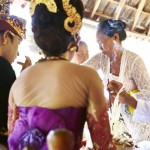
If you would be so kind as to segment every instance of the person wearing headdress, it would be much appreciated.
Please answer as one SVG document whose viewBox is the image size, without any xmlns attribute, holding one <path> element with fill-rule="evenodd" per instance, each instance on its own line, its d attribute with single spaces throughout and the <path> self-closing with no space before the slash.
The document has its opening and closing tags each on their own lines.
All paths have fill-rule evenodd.
<svg viewBox="0 0 150 150">
<path fill-rule="evenodd" d="M 121 42 L 125 40 L 127 35 L 125 30 L 126 26 L 126 23 L 120 20 L 108 19 L 99 23 L 97 29 L 96 35 L 98 44 L 101 51 L 88 61 L 87 60 L 86 65 L 90 66 L 97 70 L 101 69 L 104 75 L 104 80 L 103 80 L 105 87 L 109 91 L 110 97 L 109 103 L 111 107 L 110 118 L 112 125 L 112 132 L 117 142 L 121 144 L 126 144 L 131 146 L 131 143 L 138 144 L 143 141 L 150 143 L 150 138 L 149 134 L 150 130 L 150 125 L 148 117 L 148 113 L 146 114 L 146 109 L 148 111 L 148 106 L 150 102 L 150 78 L 148 72 L 142 59 L 140 56 L 130 51 L 123 48 Z M 139 149 L 142 150 L 142 144 L 140 144 Z M 144 116 L 144 112 L 146 115 Z"/>
<path fill-rule="evenodd" d="M 83 129 L 85 122 L 87 119 L 93 143 L 95 149 L 110 150 L 114 150 L 116 149 L 112 141 L 112 137 L 110 133 L 110 129 L 106 105 L 104 96 L 102 83 L 96 71 L 93 69 L 70 62 L 74 54 L 78 49 L 77 45 L 79 39 L 77 35 L 82 25 L 83 12 L 84 8 L 81 0 L 51 0 L 47 1 L 40 0 L 31 1 L 31 14 L 33 11 L 32 20 L 32 29 L 34 37 L 36 43 L 46 56 L 32 66 L 23 71 L 14 83 L 11 89 L 9 99 L 9 110 L 12 112 L 8 119 L 9 136 L 8 141 L 10 150 L 21 150 L 25 147 L 31 147 L 37 150 L 48 150 L 48 146 L 46 142 L 47 135 L 52 131 L 58 129 L 62 130 L 65 129 L 73 133 L 73 150 L 79 150 L 81 146 Z"/>
<path fill-rule="evenodd" d="M 0 13 L 0 144 L 3 144 L 7 145 L 7 129 L 8 109 L 8 99 L 9 93 L 11 86 L 15 80 L 16 78 L 15 73 L 11 65 L 18 52 L 18 46 L 20 43 L 20 42 L 22 39 L 25 32 L 25 25 L 22 19 L 17 18 L 19 17 L 13 16 L 12 16 Z"/>
</svg>

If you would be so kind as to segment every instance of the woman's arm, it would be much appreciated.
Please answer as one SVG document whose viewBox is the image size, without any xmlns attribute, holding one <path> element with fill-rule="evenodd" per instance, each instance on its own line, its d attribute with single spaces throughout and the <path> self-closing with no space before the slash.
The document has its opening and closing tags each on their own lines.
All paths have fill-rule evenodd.
<svg viewBox="0 0 150 150">
<path fill-rule="evenodd" d="M 139 92 L 132 94 L 132 96 L 136 99 L 137 103 L 137 106 L 135 111 L 134 114 L 133 118 L 137 121 L 146 121 L 150 120 L 149 113 L 150 115 L 150 77 L 147 70 L 145 65 L 143 61 L 139 56 L 134 63 L 132 69 L 132 78 L 134 81 L 139 91 Z"/>
<path fill-rule="evenodd" d="M 136 121 L 144 121 L 148 122 L 148 120 L 150 120 L 149 114 L 150 114 L 150 78 L 148 74 L 147 70 L 142 59 L 139 56 L 134 62 L 132 65 L 131 71 L 131 75 L 132 79 L 136 85 L 138 90 L 138 92 L 135 92 L 130 94 L 124 90 L 119 94 L 119 100 L 120 102 L 128 105 L 134 108 L 135 109 L 133 119 Z M 113 80 L 108 84 L 108 88 L 113 91 L 117 94 L 121 88 L 122 87 L 122 83 Z"/>
<path fill-rule="evenodd" d="M 9 100 L 8 113 L 8 135 L 12 133 L 14 126 L 15 122 L 19 117 L 19 112 L 17 107 L 14 102 L 12 91 L 11 89 L 9 96 Z"/>
<path fill-rule="evenodd" d="M 100 57 L 102 57 L 100 53 L 99 53 L 95 55 L 90 59 L 88 60 L 84 63 L 82 64 L 88 66 L 96 70 L 100 69 L 101 67 L 101 62 L 99 62 L 103 59 Z"/>
<path fill-rule="evenodd" d="M 92 75 L 90 75 L 92 80 L 90 84 L 89 85 L 89 100 L 87 120 L 90 133 L 94 148 L 98 150 L 114 150 L 116 149 L 112 141 L 112 136 L 110 132 L 110 127 L 109 122 L 106 105 L 104 94 L 103 85 L 101 80 L 100 79 L 98 74 L 97 74 L 94 70 Z"/>
</svg>

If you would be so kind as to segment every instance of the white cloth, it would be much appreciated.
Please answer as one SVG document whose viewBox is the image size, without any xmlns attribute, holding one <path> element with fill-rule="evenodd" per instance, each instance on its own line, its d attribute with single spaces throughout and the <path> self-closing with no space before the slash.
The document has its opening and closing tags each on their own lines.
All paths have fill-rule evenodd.
<svg viewBox="0 0 150 150">
<path fill-rule="evenodd" d="M 138 148 L 134 148 L 134 150 L 150 150 L 150 141 L 142 141 L 137 144 Z"/>
<path fill-rule="evenodd" d="M 133 116 L 133 120 L 136 121 L 150 122 L 150 101 L 147 101 L 139 100 L 137 104 L 137 106 Z"/>
<path fill-rule="evenodd" d="M 150 78 L 148 74 L 147 70 L 141 57 L 136 54 L 132 52 L 127 50 L 123 50 L 121 61 L 119 77 L 119 82 L 123 83 L 123 85 L 126 91 L 130 91 L 136 89 L 140 90 L 139 91 L 139 92 L 134 94 L 134 96 L 138 102 L 138 105 L 135 114 L 131 114 L 128 110 L 128 109 L 127 105 L 121 104 L 121 113 L 123 117 L 126 126 L 132 136 L 132 137 L 136 144 L 137 142 L 145 140 L 146 141 L 150 141 L 150 135 L 149 137 L 150 129 L 150 123 L 142 122 L 141 121 L 143 117 L 143 116 L 148 117 L 150 121 L 150 116 L 146 111 L 148 110 L 150 115 L 150 106 L 149 107 L 150 101 Z M 103 55 L 102 53 L 98 53 L 92 58 L 84 64 L 90 66 L 96 70 L 101 69 L 104 75 L 104 79 L 103 80 L 105 88 L 107 85 L 110 73 L 110 61 L 108 57 Z M 133 117 L 134 115 L 134 119 L 133 121 Z M 146 108 L 142 108 L 145 107 L 146 105 Z M 136 117 L 136 122 L 135 120 Z"/>
</svg>

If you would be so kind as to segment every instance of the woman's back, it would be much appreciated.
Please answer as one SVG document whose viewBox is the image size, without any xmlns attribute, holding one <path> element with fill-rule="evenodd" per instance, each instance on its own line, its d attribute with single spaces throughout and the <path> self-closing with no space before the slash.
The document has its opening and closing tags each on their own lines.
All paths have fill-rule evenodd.
<svg viewBox="0 0 150 150">
<path fill-rule="evenodd" d="M 99 86 L 99 78 L 96 72 L 90 68 L 82 66 L 77 65 L 69 62 L 65 60 L 61 60 L 57 61 L 53 60 L 49 60 L 49 61 L 38 62 L 35 66 L 29 68 L 24 72 L 22 74 L 15 83 L 12 88 L 13 93 L 17 96 L 15 96 L 15 101 L 18 106 L 39 106 L 49 108 L 54 108 L 73 107 L 80 107 L 87 106 L 88 101 L 89 97 L 89 89 L 92 88 L 93 84 L 89 84 L 94 81 L 97 82 L 97 86 Z M 97 93 L 97 97 L 98 95 L 101 102 L 101 93 Z M 19 94 L 17 90 L 18 89 L 20 90 Z"/>
<path fill-rule="evenodd" d="M 79 38 L 77 34 L 81 28 L 83 15 L 83 5 L 81 0 L 73 0 L 51 1 L 52 2 L 45 1 L 41 3 L 35 0 L 30 2 L 35 9 L 32 19 L 32 29 L 36 43 L 43 52 L 45 56 L 44 60 L 37 63 L 23 72 L 13 85 L 10 93 L 9 102 L 9 129 L 10 133 L 9 140 L 9 148 L 12 150 L 21 150 L 20 146 L 23 147 L 32 146 L 36 148 L 36 150 L 47 150 L 46 137 L 51 130 L 58 128 L 65 128 L 71 130 L 73 133 L 75 142 L 79 144 L 74 144 L 74 149 L 77 150 L 80 148 L 82 138 L 83 126 L 86 119 L 88 122 L 90 131 L 95 148 L 106 150 L 110 150 L 115 149 L 112 143 L 112 139 L 110 134 L 110 130 L 102 83 L 97 73 L 92 69 L 74 64 L 71 63 L 65 59 L 71 60 L 74 54 L 77 50 Z M 69 23 L 71 19 L 72 23 Z"/>
</svg>

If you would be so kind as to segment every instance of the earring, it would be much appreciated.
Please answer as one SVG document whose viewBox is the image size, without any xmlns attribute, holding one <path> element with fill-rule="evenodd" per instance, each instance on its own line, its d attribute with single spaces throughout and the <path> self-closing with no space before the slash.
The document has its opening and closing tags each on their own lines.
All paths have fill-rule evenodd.
<svg viewBox="0 0 150 150">
<path fill-rule="evenodd" d="M 78 50 L 78 46 L 74 46 L 70 48 L 69 51 L 74 52 L 72 51 L 77 52 Z"/>
<path fill-rule="evenodd" d="M 7 40 L 5 39 L 3 43 L 3 45 L 5 45 L 6 47 L 7 43 Z"/>
</svg>

